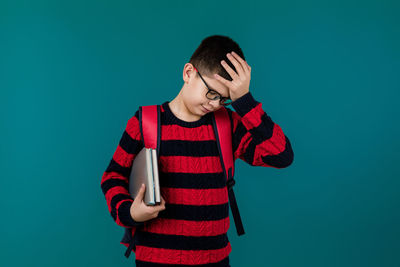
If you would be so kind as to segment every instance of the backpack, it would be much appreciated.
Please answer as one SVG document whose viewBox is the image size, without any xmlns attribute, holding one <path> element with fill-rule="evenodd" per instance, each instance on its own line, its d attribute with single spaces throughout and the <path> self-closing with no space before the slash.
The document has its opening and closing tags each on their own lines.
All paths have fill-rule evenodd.
<svg viewBox="0 0 400 267">
<path fill-rule="evenodd" d="M 227 179 L 226 183 L 228 192 L 229 201 L 236 228 L 238 236 L 245 234 L 233 189 L 235 182 L 233 178 L 234 174 L 234 159 L 232 149 L 232 136 L 231 132 L 232 126 L 228 112 L 225 107 L 222 107 L 213 113 L 212 122 L 214 131 L 216 138 L 219 154 L 224 175 Z M 151 105 L 147 106 L 139 106 L 139 122 L 142 139 L 145 147 L 148 148 L 152 148 L 157 150 L 157 155 L 159 155 L 161 132 L 161 128 L 160 113 L 161 115 L 160 105 Z M 120 243 L 128 247 L 124 255 L 129 258 L 131 251 L 136 251 L 135 243 L 135 234 L 137 226 L 125 228 L 125 233 Z"/>
</svg>

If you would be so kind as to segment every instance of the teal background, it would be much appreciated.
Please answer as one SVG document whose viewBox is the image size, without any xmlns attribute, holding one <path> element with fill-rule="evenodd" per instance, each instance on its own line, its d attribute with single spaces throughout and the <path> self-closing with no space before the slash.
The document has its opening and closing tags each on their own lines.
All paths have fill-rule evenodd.
<svg viewBox="0 0 400 267">
<path fill-rule="evenodd" d="M 1 177 L 0 266 L 134 266 L 134 257 L 124 258 L 125 247 L 119 244 L 123 231 L 112 219 L 100 187 L 101 178 L 117 146 L 127 121 L 141 105 L 157 104 L 174 98 L 182 87 L 182 69 L 203 38 L 215 34 L 228 35 L 239 43 L 252 70 L 250 90 L 268 115 L 280 126 L 291 141 L 295 155 L 293 165 L 284 169 L 253 167 L 240 160 L 236 162 L 235 190 L 246 233 L 239 238 L 232 219 L 229 235 L 233 250 L 230 256 L 232 266 L 305 266 L 309 267 L 400 266 L 399 126 L 400 21 L 398 1 L 240 1 L 163 1 L 155 2 L 115 1 L 76 1 L 0 1 Z"/>
</svg>

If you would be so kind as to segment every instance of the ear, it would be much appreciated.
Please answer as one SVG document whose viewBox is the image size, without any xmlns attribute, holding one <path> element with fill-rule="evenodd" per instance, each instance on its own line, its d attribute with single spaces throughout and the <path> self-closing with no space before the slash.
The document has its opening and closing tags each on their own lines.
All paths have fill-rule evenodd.
<svg viewBox="0 0 400 267">
<path fill-rule="evenodd" d="M 184 65 L 183 74 L 183 79 L 185 83 L 187 83 L 196 76 L 196 72 L 193 65 L 191 63 L 187 63 Z"/>
</svg>

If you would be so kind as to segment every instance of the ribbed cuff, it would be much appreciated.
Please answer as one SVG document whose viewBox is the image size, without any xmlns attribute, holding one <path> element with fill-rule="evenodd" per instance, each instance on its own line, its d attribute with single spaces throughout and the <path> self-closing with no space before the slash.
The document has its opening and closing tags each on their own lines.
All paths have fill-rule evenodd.
<svg viewBox="0 0 400 267">
<path fill-rule="evenodd" d="M 249 92 L 232 102 L 231 104 L 238 114 L 242 117 L 259 104 L 259 102 L 254 99 L 250 91 Z"/>
<path fill-rule="evenodd" d="M 130 209 L 132 202 L 128 201 L 125 201 L 119 206 L 118 211 L 118 216 L 121 223 L 129 227 L 136 226 L 141 226 L 145 223 L 143 222 L 138 222 L 132 219 L 130 212 Z"/>
</svg>

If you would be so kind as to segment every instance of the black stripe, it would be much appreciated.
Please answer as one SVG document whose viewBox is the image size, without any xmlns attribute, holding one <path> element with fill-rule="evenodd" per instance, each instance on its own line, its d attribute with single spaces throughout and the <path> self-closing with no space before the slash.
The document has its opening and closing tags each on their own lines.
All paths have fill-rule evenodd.
<svg viewBox="0 0 400 267">
<path fill-rule="evenodd" d="M 247 130 L 243 124 L 239 122 L 239 123 L 237 126 L 233 135 L 232 141 L 233 143 L 233 152 L 235 153 L 238 148 L 241 141 L 247 132 Z"/>
<path fill-rule="evenodd" d="M 125 151 L 130 154 L 135 154 L 135 155 L 140 152 L 140 151 L 143 146 L 143 142 L 140 140 L 133 139 L 125 130 L 119 142 L 120 147 Z"/>
<path fill-rule="evenodd" d="M 206 118 L 200 119 L 205 123 L 199 124 L 192 122 L 187 123 L 187 124 L 183 121 L 179 122 L 184 125 L 186 126 L 182 126 L 177 123 L 176 118 L 171 117 L 167 115 L 165 110 L 164 111 L 165 112 L 161 112 L 162 121 L 162 125 L 176 125 L 176 127 L 195 128 L 202 126 L 209 125 L 213 124 L 209 118 L 213 114 L 209 113 L 203 116 L 207 116 Z M 165 105 L 164 107 L 164 109 L 165 109 Z M 167 105 L 166 103 L 164 104 Z"/>
<path fill-rule="evenodd" d="M 130 196 L 125 194 L 119 193 L 121 194 L 116 194 L 116 195 L 112 197 L 110 205 L 111 205 L 111 216 L 116 220 L 117 215 L 116 206 L 119 201 L 127 199 L 130 199 Z"/>
<path fill-rule="evenodd" d="M 129 201 L 123 201 L 119 207 L 118 212 L 118 216 L 120 220 L 121 223 L 127 226 L 140 226 L 144 225 L 144 222 L 138 222 L 136 221 L 131 217 L 130 210 L 132 203 Z"/>
<path fill-rule="evenodd" d="M 262 157 L 262 161 L 267 164 L 278 168 L 283 168 L 287 167 L 292 164 L 292 163 L 294 159 L 294 154 L 291 145 L 290 140 L 285 136 L 286 144 L 285 146 L 285 150 L 280 153 L 276 155 L 270 155 L 264 156 Z"/>
<path fill-rule="evenodd" d="M 180 264 L 179 266 L 184 267 L 231 267 L 229 263 L 229 256 L 221 261 L 214 263 L 205 264 L 193 265 L 184 265 Z M 171 267 L 171 264 L 162 264 L 158 263 L 148 262 L 137 260 L 135 260 L 136 267 Z"/>
<path fill-rule="evenodd" d="M 261 143 L 266 140 L 270 139 L 272 137 L 273 133 L 274 124 L 270 118 L 264 113 L 261 117 L 262 122 L 256 127 L 253 128 L 249 131 L 252 136 L 255 143 L 257 145 Z"/>
<path fill-rule="evenodd" d="M 107 191 L 114 187 L 119 186 L 121 186 L 128 190 L 129 190 L 128 186 L 128 182 L 124 180 L 115 178 L 109 178 L 108 180 L 104 181 L 101 185 L 102 190 L 104 195 L 108 192 Z"/>
<path fill-rule="evenodd" d="M 120 165 L 113 159 L 112 158 L 106 170 L 106 172 L 116 172 L 124 176 L 125 177 L 129 177 L 130 171 L 132 167 L 124 167 Z"/>
<path fill-rule="evenodd" d="M 162 187 L 194 189 L 211 189 L 222 188 L 226 186 L 226 179 L 223 175 L 223 171 L 216 173 L 168 173 L 160 171 L 159 174 L 160 186 Z"/>
<path fill-rule="evenodd" d="M 273 134 L 274 123 L 270 117 L 265 113 L 264 112 L 261 116 L 261 122 L 258 126 L 253 128 L 249 131 L 252 137 L 254 144 L 257 145 L 271 138 Z M 247 130 L 244 125 L 240 122 L 239 122 L 235 130 L 233 137 L 233 150 L 235 153 L 242 139 L 248 131 Z M 250 160 L 250 154 L 249 156 L 248 160 L 249 158 Z M 261 137 L 263 138 L 258 138 Z"/>
<path fill-rule="evenodd" d="M 154 233 L 138 230 L 135 234 L 135 244 L 145 246 L 157 248 L 164 248 L 180 250 L 209 250 L 222 249 L 228 245 L 228 239 L 227 234 L 223 234 L 215 236 L 203 236 L 199 237 L 195 236 L 171 235 Z"/>
<path fill-rule="evenodd" d="M 158 217 L 162 218 L 171 219 L 178 219 L 194 221 L 217 220 L 223 219 L 229 216 L 229 207 L 228 203 L 217 205 L 188 205 L 172 204 L 166 203 L 166 209 L 159 212 Z"/>
<path fill-rule="evenodd" d="M 175 140 L 166 140 L 162 142 L 160 149 L 160 155 L 165 156 L 173 156 L 177 155 L 182 156 L 191 156 L 195 157 L 214 156 L 219 156 L 219 155 L 215 140 L 199 141 Z"/>
<path fill-rule="evenodd" d="M 248 144 L 243 155 L 244 160 L 249 164 L 253 166 L 255 165 L 253 163 L 254 159 L 255 149 L 256 145 L 254 141 L 252 139 Z"/>
<path fill-rule="evenodd" d="M 262 117 L 263 122 L 258 125 L 257 127 L 253 128 L 249 131 L 252 137 L 252 138 L 247 147 L 245 150 L 243 157 L 247 163 L 248 163 L 253 166 L 256 166 L 252 163 L 254 162 L 254 157 L 256 146 L 263 142 L 263 141 L 267 140 L 271 138 L 273 134 L 273 130 L 274 124 L 270 118 L 269 116 L 268 116 L 264 113 Z M 275 156 L 269 156 L 272 157 L 277 157 Z"/>
<path fill-rule="evenodd" d="M 248 92 L 248 93 L 237 99 L 238 100 L 233 101 L 231 105 L 236 111 L 240 116 L 243 116 L 249 112 L 257 106 L 260 102 L 256 101 L 252 95 L 251 92 Z"/>
</svg>

